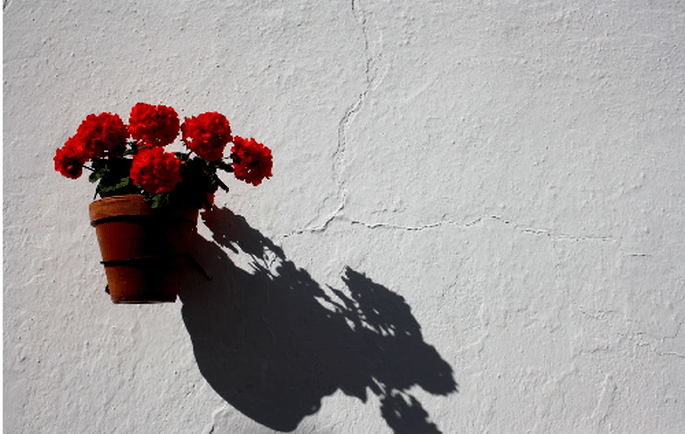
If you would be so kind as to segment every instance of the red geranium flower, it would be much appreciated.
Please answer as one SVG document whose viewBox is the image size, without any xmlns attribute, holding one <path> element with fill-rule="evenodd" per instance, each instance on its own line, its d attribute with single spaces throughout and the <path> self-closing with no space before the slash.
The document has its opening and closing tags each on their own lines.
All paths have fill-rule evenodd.
<svg viewBox="0 0 685 434">
<path fill-rule="evenodd" d="M 130 176 L 134 183 L 141 186 L 146 192 L 156 194 L 172 191 L 181 179 L 179 172 L 181 162 L 174 154 L 165 152 L 159 147 L 142 149 L 134 158 L 130 172 Z"/>
<path fill-rule="evenodd" d="M 142 194 L 153 209 L 170 209 L 188 207 L 198 207 L 213 208 L 214 194 L 219 188 L 228 192 L 228 187 L 219 177 L 219 171 L 233 173 L 236 178 L 256 186 L 272 176 L 273 161 L 270 149 L 252 138 L 232 137 L 231 127 L 227 118 L 218 112 L 207 112 L 188 118 L 180 126 L 177 112 L 172 107 L 139 103 L 130 110 L 129 125 L 124 124 L 118 115 L 109 113 L 91 114 L 80 124 L 75 135 L 67 140 L 61 148 L 57 149 L 53 159 L 55 169 L 65 177 L 76 179 L 82 177 L 84 168 L 92 171 L 89 179 L 96 184 L 96 196 L 107 197 L 118 195 Z M 173 143 L 180 131 L 187 151 L 174 153 L 164 151 L 164 147 Z M 232 142 L 230 162 L 223 159 L 228 142 Z"/>
<path fill-rule="evenodd" d="M 156 106 L 144 103 L 138 103 L 131 110 L 128 129 L 133 139 L 141 141 L 150 146 L 164 146 L 168 145 L 174 141 L 178 135 L 180 125 L 178 116 L 176 112 L 173 108 L 161 105 Z"/>
<path fill-rule="evenodd" d="M 129 132 L 123 122 L 117 114 L 102 113 L 99 115 L 89 114 L 78 128 L 77 132 L 84 144 L 84 154 L 90 158 L 96 158 L 103 157 L 107 152 L 111 153 L 115 153 L 124 147 L 129 136 Z"/>
<path fill-rule="evenodd" d="M 188 148 L 207 161 L 214 161 L 222 158 L 225 146 L 231 139 L 231 131 L 229 123 L 225 116 L 217 112 L 207 112 L 194 117 L 186 118 L 181 128 L 183 140 Z"/>
<path fill-rule="evenodd" d="M 78 179 L 82 174 L 83 166 L 88 159 L 89 158 L 85 155 L 84 142 L 78 135 L 72 137 L 67 140 L 62 148 L 57 149 L 54 159 L 55 166 L 55 170 L 59 171 L 63 176 L 74 179 Z"/>
<path fill-rule="evenodd" d="M 253 139 L 246 139 L 236 136 L 233 140 L 234 145 L 231 150 L 234 155 L 233 161 L 234 173 L 236 178 L 252 184 L 256 186 L 260 184 L 264 178 L 270 178 L 272 175 L 272 168 L 273 164 L 272 159 L 271 150 L 267 147 Z"/>
</svg>

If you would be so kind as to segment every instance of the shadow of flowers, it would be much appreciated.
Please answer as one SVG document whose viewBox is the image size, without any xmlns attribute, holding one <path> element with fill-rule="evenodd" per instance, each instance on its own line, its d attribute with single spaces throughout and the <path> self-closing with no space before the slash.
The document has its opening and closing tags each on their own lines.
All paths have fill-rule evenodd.
<svg viewBox="0 0 685 434">
<path fill-rule="evenodd" d="M 193 344 L 195 356 L 201 373 L 216 392 L 232 406 L 255 421 L 275 430 L 286 432 L 293 431 L 304 418 L 318 411 L 323 398 L 339 390 L 366 403 L 370 391 L 381 401 L 380 413 L 395 433 L 440 433 L 421 404 L 408 390 L 417 385 L 432 394 L 445 395 L 458 391 L 451 368 L 433 347 L 423 341 L 420 326 L 403 298 L 347 266 L 342 277 L 345 289 L 323 288 L 304 270 L 295 266 L 273 242 L 248 225 L 243 218 L 226 209 L 215 209 L 203 213 L 203 219 L 213 234 L 213 241 L 208 241 L 198 235 L 193 254 L 213 277 L 213 281 L 190 281 L 188 286 L 194 289 L 181 291 L 182 315 Z M 221 247 L 251 255 L 249 272 L 235 265 Z"/>
</svg>

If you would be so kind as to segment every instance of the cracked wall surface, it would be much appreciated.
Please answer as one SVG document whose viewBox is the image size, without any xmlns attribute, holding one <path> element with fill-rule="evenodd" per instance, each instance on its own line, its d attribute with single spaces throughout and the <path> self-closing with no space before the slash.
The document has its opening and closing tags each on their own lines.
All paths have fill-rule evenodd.
<svg viewBox="0 0 685 434">
<path fill-rule="evenodd" d="M 353 0 L 327 2 L 107 1 L 4 2 L 4 218 L 4 430 L 13 433 L 95 432 L 312 433 L 600 432 L 685 432 L 685 6 L 675 1 L 430 2 Z M 86 212 L 94 190 L 87 181 L 62 179 L 53 169 L 53 155 L 88 113 L 115 112 L 125 119 L 135 102 L 170 105 L 183 117 L 214 110 L 226 114 L 236 135 L 254 137 L 274 150 L 274 177 L 257 188 L 229 181 L 230 193 L 217 195 L 218 209 L 201 219 L 195 254 L 214 278 L 211 283 L 187 275 L 179 302 L 164 305 L 122 306 L 109 302 L 95 234 Z"/>
</svg>

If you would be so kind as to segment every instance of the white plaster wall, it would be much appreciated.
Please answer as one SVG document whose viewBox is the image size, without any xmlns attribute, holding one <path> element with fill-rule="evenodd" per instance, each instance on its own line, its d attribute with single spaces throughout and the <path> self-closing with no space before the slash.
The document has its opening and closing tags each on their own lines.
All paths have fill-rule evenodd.
<svg viewBox="0 0 685 434">
<path fill-rule="evenodd" d="M 315 1 L 7 1 L 4 5 L 4 423 L 6 433 L 377 433 L 552 432 L 685 433 L 685 4 L 677 1 Z M 230 181 L 231 193 L 218 196 L 219 211 L 201 229 L 197 255 L 215 279 L 210 283 L 189 275 L 179 302 L 165 305 L 121 306 L 109 302 L 93 228 L 88 225 L 87 207 L 94 189 L 85 180 L 69 181 L 53 171 L 52 156 L 87 114 L 111 111 L 125 118 L 136 101 L 174 106 L 183 117 L 215 109 L 227 115 L 236 134 L 255 137 L 274 149 L 274 178 L 257 188 Z"/>
</svg>

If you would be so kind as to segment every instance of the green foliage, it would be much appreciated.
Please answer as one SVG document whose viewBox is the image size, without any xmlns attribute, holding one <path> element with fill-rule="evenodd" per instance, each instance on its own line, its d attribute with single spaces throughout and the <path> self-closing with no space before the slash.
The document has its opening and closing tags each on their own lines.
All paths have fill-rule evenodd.
<svg viewBox="0 0 685 434">
<path fill-rule="evenodd" d="M 115 157 L 104 159 L 95 159 L 92 161 L 93 171 L 89 177 L 91 183 L 97 183 L 96 190 L 96 197 L 98 194 L 101 198 L 117 195 L 137 194 L 141 192 L 141 187 L 134 185 L 130 177 L 130 171 L 132 160 L 121 157 Z"/>
<path fill-rule="evenodd" d="M 145 200 L 150 206 L 152 209 L 156 209 L 169 208 L 173 206 L 171 202 L 169 193 L 153 194 L 152 193 L 142 192 L 143 196 Z"/>
<path fill-rule="evenodd" d="M 117 195 L 142 194 L 147 203 L 154 209 L 175 208 L 198 208 L 211 205 L 207 196 L 215 193 L 220 188 L 227 192 L 229 188 L 220 178 L 217 172 L 221 170 L 225 172 L 233 172 L 232 166 L 220 160 L 209 162 L 197 156 L 191 158 L 191 153 L 176 152 L 176 156 L 181 162 L 180 174 L 182 179 L 172 192 L 156 194 L 145 192 L 140 185 L 135 185 L 130 177 L 130 173 L 133 159 L 126 158 L 137 153 L 139 148 L 133 144 L 122 156 L 97 159 L 92 159 L 92 172 L 89 178 L 89 182 L 96 183 L 96 196 L 105 197 Z"/>
</svg>

